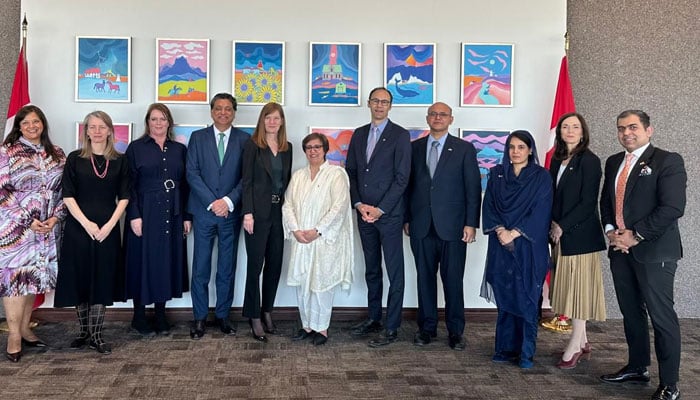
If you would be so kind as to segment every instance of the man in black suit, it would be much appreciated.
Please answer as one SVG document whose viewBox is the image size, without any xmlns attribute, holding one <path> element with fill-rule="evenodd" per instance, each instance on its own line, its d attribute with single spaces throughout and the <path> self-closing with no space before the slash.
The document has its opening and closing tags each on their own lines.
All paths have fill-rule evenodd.
<svg viewBox="0 0 700 400">
<path fill-rule="evenodd" d="M 680 328 L 673 301 L 673 287 L 677 262 L 683 255 L 677 219 L 683 216 L 686 202 L 686 173 L 681 155 L 654 147 L 649 141 L 653 133 L 648 114 L 638 110 L 627 110 L 617 117 L 617 138 L 626 151 L 608 157 L 605 168 L 605 179 L 600 203 L 601 217 L 610 245 L 608 254 L 618 302 L 623 316 L 625 334 L 628 346 L 628 364 L 616 373 L 601 376 L 602 381 L 610 383 L 634 382 L 647 383 L 650 379 L 647 367 L 650 363 L 650 348 L 647 315 L 651 318 L 654 331 L 656 354 L 659 366 L 660 384 L 652 399 L 675 400 L 680 398 L 678 387 L 680 356 Z"/>
<path fill-rule="evenodd" d="M 404 231 L 409 236 L 417 270 L 418 298 L 418 330 L 414 337 L 414 345 L 425 346 L 436 336 L 437 324 L 437 272 L 440 271 L 445 297 L 445 312 L 449 346 L 455 350 L 463 350 L 465 346 L 463 336 L 465 321 L 464 315 L 463 280 L 466 257 L 466 243 L 474 243 L 480 215 L 481 195 L 480 175 L 474 145 L 450 135 L 448 129 L 454 119 L 451 108 L 446 104 L 439 102 L 429 107 L 426 119 L 430 129 L 430 135 L 412 142 L 411 175 L 407 192 L 407 211 Z"/>
<path fill-rule="evenodd" d="M 371 123 L 358 128 L 354 132 L 348 150 L 346 169 L 349 176 L 351 201 L 358 214 L 358 225 L 365 261 L 365 278 L 368 290 L 368 319 L 353 327 L 352 335 L 360 337 L 382 330 L 382 250 L 390 285 L 387 303 L 386 330 L 384 335 L 369 342 L 370 348 L 386 345 L 397 340 L 397 331 L 400 326 L 404 291 L 404 266 L 402 228 L 404 213 L 404 192 L 409 181 L 411 157 L 410 136 L 407 130 L 389 120 L 388 115 L 393 99 L 392 95 L 386 88 L 378 87 L 370 92 L 368 103 L 372 119 Z"/>
</svg>

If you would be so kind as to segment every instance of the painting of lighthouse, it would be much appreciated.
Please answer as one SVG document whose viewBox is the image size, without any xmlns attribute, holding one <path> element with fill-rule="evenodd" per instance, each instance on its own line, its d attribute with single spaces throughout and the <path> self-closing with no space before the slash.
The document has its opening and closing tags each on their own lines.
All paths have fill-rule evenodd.
<svg viewBox="0 0 700 400">
<path fill-rule="evenodd" d="M 435 96 L 435 44 L 424 43 L 420 44 L 396 44 L 384 43 L 384 86 L 393 94 L 393 106 L 425 106 L 430 105 L 434 102 Z"/>
<path fill-rule="evenodd" d="M 310 52 L 309 105 L 360 106 L 359 91 L 360 87 L 361 43 L 330 43 L 310 42 Z"/>
<path fill-rule="evenodd" d="M 131 102 L 131 37 L 111 37 L 77 36 L 76 41 L 75 102 Z"/>
<path fill-rule="evenodd" d="M 160 39 L 156 40 L 156 64 L 157 68 L 155 82 L 156 102 L 173 103 L 208 104 L 209 100 L 209 62 L 210 48 L 208 39 Z"/>
<path fill-rule="evenodd" d="M 513 44 L 486 44 L 462 43 L 461 106 L 492 107 L 513 107 Z"/>
</svg>

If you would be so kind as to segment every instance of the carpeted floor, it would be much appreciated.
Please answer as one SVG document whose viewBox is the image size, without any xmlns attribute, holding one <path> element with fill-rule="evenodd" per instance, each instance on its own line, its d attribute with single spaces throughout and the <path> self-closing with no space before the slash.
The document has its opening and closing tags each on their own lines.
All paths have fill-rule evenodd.
<svg viewBox="0 0 700 400">
<path fill-rule="evenodd" d="M 43 323 L 34 331 L 52 346 L 46 350 L 26 349 L 20 363 L 14 364 L 4 359 L 0 360 L 0 392 L 3 399 L 220 399 L 247 398 L 288 399 L 324 398 L 334 399 L 377 398 L 410 399 L 417 398 L 460 399 L 649 399 L 659 381 L 655 361 L 650 368 L 653 383 L 644 387 L 624 387 L 600 383 L 597 376 L 614 371 L 626 363 L 626 349 L 620 320 L 589 324 L 589 340 L 593 347 L 592 357 L 573 370 L 560 371 L 554 365 L 568 335 L 540 330 L 535 366 L 530 370 L 522 370 L 515 366 L 491 363 L 494 325 L 489 322 L 467 323 L 465 352 L 455 352 L 447 346 L 444 327 L 434 342 L 423 348 L 415 347 L 412 342 L 416 322 L 406 320 L 400 332 L 400 342 L 375 350 L 366 346 L 367 339 L 360 340 L 349 337 L 349 322 L 333 322 L 327 345 L 317 347 L 307 342 L 291 342 L 290 335 L 298 329 L 293 321 L 277 322 L 285 335 L 270 336 L 267 344 L 261 344 L 251 338 L 244 323 L 239 323 L 239 336 L 226 337 L 215 328 L 209 328 L 203 340 L 191 341 L 187 324 L 179 321 L 170 337 L 141 338 L 128 329 L 128 322 L 107 322 L 105 338 L 113 347 L 112 355 L 101 355 L 92 350 L 72 350 L 67 347 L 77 330 L 73 322 Z M 680 389 L 684 400 L 700 399 L 700 320 L 682 320 L 683 346 Z M 0 349 L 5 350 L 6 334 L 2 334 Z"/>
</svg>

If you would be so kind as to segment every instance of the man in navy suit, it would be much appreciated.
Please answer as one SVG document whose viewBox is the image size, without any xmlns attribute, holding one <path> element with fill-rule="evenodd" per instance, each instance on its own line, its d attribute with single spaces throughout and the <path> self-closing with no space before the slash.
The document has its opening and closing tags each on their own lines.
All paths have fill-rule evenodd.
<svg viewBox="0 0 700 400">
<path fill-rule="evenodd" d="M 229 314 L 233 298 L 238 242 L 241 225 L 240 209 L 242 189 L 241 181 L 242 171 L 242 154 L 244 143 L 250 138 L 244 131 L 231 127 L 237 107 L 236 99 L 228 93 L 219 93 L 212 98 L 210 105 L 213 125 L 192 133 L 188 146 L 187 161 L 187 179 L 190 186 L 188 210 L 193 216 L 194 248 L 191 285 L 191 294 L 193 305 L 194 323 L 190 331 L 191 339 L 198 339 L 204 336 L 209 302 L 208 288 L 211 272 L 212 253 L 214 238 L 218 236 L 218 251 L 216 277 L 216 295 L 215 322 L 224 334 L 235 335 L 236 331 L 229 323 Z"/>
<path fill-rule="evenodd" d="M 445 103 L 438 102 L 429 107 L 426 118 L 431 134 L 412 143 L 412 159 L 411 176 L 407 192 L 407 210 L 404 231 L 409 236 L 417 270 L 418 298 L 418 330 L 414 337 L 414 345 L 426 346 L 437 333 L 437 274 L 439 270 L 442 281 L 445 300 L 445 316 L 450 348 L 461 351 L 465 347 L 463 333 L 465 323 L 464 310 L 463 279 L 465 268 L 467 244 L 475 242 L 476 229 L 479 225 L 481 198 L 480 173 L 476 157 L 476 150 L 472 144 L 450 135 L 448 129 L 454 119 L 451 108 Z"/>
<path fill-rule="evenodd" d="M 687 177 L 682 156 L 655 147 L 649 142 L 653 132 L 648 114 L 639 110 L 628 110 L 617 116 L 617 137 L 625 150 L 608 158 L 605 167 L 605 178 L 600 201 L 601 217 L 610 245 L 608 253 L 612 275 L 619 306 L 623 317 L 624 329 L 628 347 L 628 361 L 626 366 L 614 373 L 601 376 L 601 380 L 608 383 L 622 383 L 627 382 L 646 383 L 651 380 L 647 368 L 650 363 L 650 347 L 648 317 L 652 322 L 660 383 L 651 400 L 676 400 L 681 397 L 678 387 L 681 346 L 680 327 L 674 307 L 673 290 L 677 262 L 683 255 L 678 223 L 685 210 Z"/>
<path fill-rule="evenodd" d="M 397 340 L 397 331 L 400 326 L 404 291 L 404 268 L 402 226 L 404 215 L 404 192 L 409 181 L 411 156 L 410 137 L 407 130 L 389 120 L 388 115 L 393 99 L 392 94 L 385 88 L 379 87 L 371 90 L 367 104 L 371 112 L 371 123 L 358 128 L 354 132 L 348 150 L 346 169 L 349 176 L 351 200 L 358 216 L 358 225 L 365 261 L 365 278 L 368 290 L 368 319 L 353 327 L 351 334 L 358 337 L 381 331 L 383 283 L 381 260 L 383 251 L 389 283 L 385 334 L 369 342 L 370 348 L 386 345 Z"/>
</svg>

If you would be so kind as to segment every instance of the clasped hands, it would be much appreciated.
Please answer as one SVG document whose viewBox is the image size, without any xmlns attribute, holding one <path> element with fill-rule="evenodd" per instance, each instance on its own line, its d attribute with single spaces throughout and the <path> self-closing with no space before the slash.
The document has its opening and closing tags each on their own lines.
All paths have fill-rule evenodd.
<svg viewBox="0 0 700 400">
<path fill-rule="evenodd" d="M 517 237 L 521 236 L 520 232 L 514 229 L 510 230 L 503 227 L 497 227 L 496 230 L 496 234 L 500 244 L 507 248 L 513 248 L 514 246 L 513 242 Z"/>
<path fill-rule="evenodd" d="M 47 234 L 51 232 L 55 225 L 58 221 L 58 217 L 51 217 L 44 221 L 39 221 L 38 219 L 34 219 L 30 225 L 30 229 L 35 232 L 41 234 Z"/>
<path fill-rule="evenodd" d="M 362 218 L 366 223 L 373 223 L 377 221 L 383 214 L 379 209 L 379 208 L 362 203 L 356 207 Z"/>
<path fill-rule="evenodd" d="M 227 218 L 227 217 L 229 213 L 229 207 L 227 202 L 222 198 L 216 200 L 211 203 L 211 207 L 210 209 L 216 216 L 220 217 Z"/>
<path fill-rule="evenodd" d="M 114 226 L 115 225 L 111 225 L 111 227 L 109 222 L 100 227 L 95 223 L 91 221 L 87 221 L 84 226 L 84 228 L 90 237 L 94 240 L 96 240 L 101 243 L 108 237 L 110 233 Z"/>
<path fill-rule="evenodd" d="M 623 253 L 628 254 L 631 247 L 635 246 L 640 243 L 634 238 L 634 234 L 632 230 L 628 229 L 614 229 L 616 230 L 611 230 L 606 233 L 610 246 L 613 246 L 613 251 L 620 251 Z"/>
<path fill-rule="evenodd" d="M 319 232 L 315 229 L 309 229 L 307 230 L 297 230 L 292 232 L 295 238 L 299 243 L 303 243 L 307 244 L 319 238 L 320 236 Z"/>
</svg>

